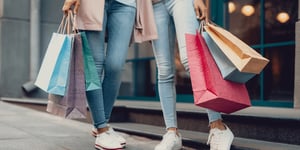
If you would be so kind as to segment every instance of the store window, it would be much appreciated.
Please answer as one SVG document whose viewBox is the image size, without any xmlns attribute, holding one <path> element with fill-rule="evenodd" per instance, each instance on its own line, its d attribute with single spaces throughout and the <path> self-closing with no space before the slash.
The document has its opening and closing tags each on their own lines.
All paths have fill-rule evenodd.
<svg viewBox="0 0 300 150">
<path fill-rule="evenodd" d="M 122 82 L 119 94 L 119 98 L 123 99 L 138 100 L 159 100 L 157 99 L 156 88 L 156 67 L 152 49 L 150 42 L 144 42 L 146 43 L 138 44 L 131 44 L 131 46 L 128 52 L 128 56 L 124 69 L 122 77 Z"/>
<path fill-rule="evenodd" d="M 264 56 L 271 60 L 270 61 L 262 73 L 251 80 L 247 84 L 250 96 L 253 101 L 259 102 L 259 105 L 268 105 L 268 103 L 276 104 L 276 102 L 291 102 L 285 104 L 291 104 L 293 100 L 294 81 L 295 47 L 295 24 L 297 20 L 298 8 L 298 1 L 296 0 L 230 0 L 227 4 L 225 24 L 227 29 L 251 46 Z"/>
</svg>

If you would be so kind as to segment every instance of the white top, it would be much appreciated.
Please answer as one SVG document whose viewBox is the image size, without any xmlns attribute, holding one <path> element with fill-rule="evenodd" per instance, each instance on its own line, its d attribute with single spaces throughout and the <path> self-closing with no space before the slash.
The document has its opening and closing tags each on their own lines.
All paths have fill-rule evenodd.
<svg viewBox="0 0 300 150">
<path fill-rule="evenodd" d="M 126 5 L 133 6 L 131 7 L 136 7 L 136 0 L 115 0 Z"/>
</svg>

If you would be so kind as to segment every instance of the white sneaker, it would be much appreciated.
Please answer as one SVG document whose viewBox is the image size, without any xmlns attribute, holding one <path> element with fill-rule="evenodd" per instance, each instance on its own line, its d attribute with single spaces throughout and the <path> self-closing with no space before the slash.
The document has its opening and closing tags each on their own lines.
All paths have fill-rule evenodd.
<svg viewBox="0 0 300 150">
<path fill-rule="evenodd" d="M 114 130 L 110 125 L 109 128 L 107 132 L 114 136 L 119 143 L 124 146 L 126 145 L 126 141 L 121 135 L 114 131 Z"/>
<path fill-rule="evenodd" d="M 177 135 L 175 131 L 168 131 L 163 137 L 162 141 L 155 147 L 155 150 L 180 150 L 182 146 L 182 142 L 181 135 Z"/>
<path fill-rule="evenodd" d="M 123 148 L 126 144 L 126 141 L 121 135 L 114 131 L 114 130 L 111 126 L 107 126 L 109 127 L 107 132 L 108 132 L 113 136 L 115 136 L 115 139 L 120 142 L 121 145 L 123 145 Z M 92 129 L 92 134 L 95 138 L 97 135 L 97 130 L 94 126 Z"/>
<path fill-rule="evenodd" d="M 211 129 L 209 135 L 207 144 L 211 145 L 210 146 L 210 150 L 230 150 L 230 149 L 234 136 L 231 130 L 225 125 L 226 130 L 221 130 L 217 128 L 215 128 Z"/>
<path fill-rule="evenodd" d="M 94 126 L 92 129 L 92 134 L 91 132 L 92 136 L 97 137 L 97 130 Z"/>
<path fill-rule="evenodd" d="M 116 149 L 122 149 L 123 147 L 112 134 L 107 131 L 97 135 L 95 142 L 95 148 L 99 150 Z"/>
</svg>

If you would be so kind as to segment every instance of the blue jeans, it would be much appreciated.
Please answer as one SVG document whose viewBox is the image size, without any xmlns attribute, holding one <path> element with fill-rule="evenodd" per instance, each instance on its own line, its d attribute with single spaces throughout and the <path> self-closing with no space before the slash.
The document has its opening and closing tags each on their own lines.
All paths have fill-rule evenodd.
<svg viewBox="0 0 300 150">
<path fill-rule="evenodd" d="M 159 95 L 162 107 L 166 128 L 177 127 L 176 104 L 176 96 L 174 76 L 175 76 L 174 51 L 175 37 L 177 36 L 180 58 L 181 62 L 185 68 L 186 71 L 189 72 L 188 62 L 186 48 L 185 35 L 186 33 L 195 34 L 199 26 L 199 22 L 196 18 L 193 5 L 193 0 L 164 0 L 160 2 L 153 5 L 156 24 L 158 32 L 158 39 L 152 41 L 153 45 L 154 54 L 158 70 L 158 87 Z M 209 122 L 212 122 L 222 118 L 220 114 L 221 113 L 210 110 L 207 110 Z"/>
<path fill-rule="evenodd" d="M 100 128 L 106 127 L 110 117 L 115 100 L 119 91 L 120 86 L 121 82 L 121 74 L 126 60 L 133 27 L 135 18 L 136 8 L 117 2 L 114 0 L 105 0 L 105 7 L 103 25 L 103 31 L 85 31 L 88 39 L 89 43 L 95 62 L 99 76 L 102 85 L 101 89 L 97 90 L 89 91 L 86 93 L 89 106 L 95 127 Z M 107 46 L 105 50 L 105 32 L 107 35 Z"/>
</svg>

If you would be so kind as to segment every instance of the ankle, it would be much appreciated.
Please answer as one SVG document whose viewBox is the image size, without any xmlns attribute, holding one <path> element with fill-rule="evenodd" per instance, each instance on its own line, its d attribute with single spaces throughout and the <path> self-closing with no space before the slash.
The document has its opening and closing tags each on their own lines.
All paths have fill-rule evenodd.
<svg viewBox="0 0 300 150">
<path fill-rule="evenodd" d="M 177 133 L 175 134 L 179 136 L 179 134 L 178 129 L 174 127 L 169 127 L 171 128 L 167 128 L 167 131 L 171 131 Z"/>
<path fill-rule="evenodd" d="M 97 134 L 100 134 L 105 132 L 108 131 L 108 127 L 103 127 L 105 128 L 97 128 Z"/>
<path fill-rule="evenodd" d="M 224 124 L 220 118 L 219 120 L 218 120 L 211 122 L 209 126 L 211 130 L 212 129 L 217 128 L 221 130 L 225 130 L 226 128 Z"/>
</svg>

